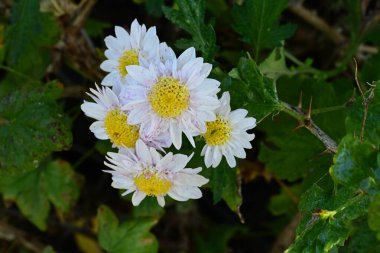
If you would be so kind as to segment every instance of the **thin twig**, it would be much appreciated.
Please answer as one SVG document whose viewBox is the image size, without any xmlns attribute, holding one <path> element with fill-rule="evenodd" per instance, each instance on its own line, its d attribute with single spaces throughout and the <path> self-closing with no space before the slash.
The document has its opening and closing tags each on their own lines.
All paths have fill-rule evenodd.
<svg viewBox="0 0 380 253">
<path fill-rule="evenodd" d="M 296 3 L 290 1 L 289 5 L 288 6 L 288 10 L 300 17 L 314 27 L 319 30 L 323 32 L 327 37 L 331 39 L 334 43 L 339 44 L 343 43 L 346 39 L 345 37 L 321 18 L 314 12 L 305 8 L 302 4 Z"/>
<path fill-rule="evenodd" d="M 40 253 L 44 250 L 45 246 L 36 239 L 38 238 L 34 238 L 30 235 L 25 232 L 2 221 L 0 221 L 0 239 L 6 240 L 9 241 L 15 241 L 19 243 L 25 248 L 33 252 Z"/>
<path fill-rule="evenodd" d="M 313 11 L 306 8 L 301 4 L 290 1 L 288 5 L 288 10 L 294 14 L 298 16 L 304 20 L 312 26 L 319 30 L 335 43 L 335 44 L 340 45 L 346 42 L 347 38 L 336 29 L 330 25 Z M 370 53 L 374 54 L 378 52 L 378 48 L 373 46 L 367 45 L 359 45 L 358 50 L 359 52 Z M 371 19 L 371 22 L 368 22 L 372 25 L 380 20 L 380 16 L 376 16 L 376 18 Z M 367 25 L 365 31 L 371 26 Z"/>
</svg>

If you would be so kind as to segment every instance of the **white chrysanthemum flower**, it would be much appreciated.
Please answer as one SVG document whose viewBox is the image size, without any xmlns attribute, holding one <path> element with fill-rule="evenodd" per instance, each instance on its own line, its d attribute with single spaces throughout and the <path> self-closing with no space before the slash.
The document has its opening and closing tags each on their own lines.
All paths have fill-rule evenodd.
<svg viewBox="0 0 380 253">
<path fill-rule="evenodd" d="M 229 166 L 233 168 L 237 165 L 234 156 L 240 158 L 246 158 L 246 154 L 244 148 L 247 149 L 253 148 L 250 143 L 256 135 L 247 133 L 247 130 L 254 128 L 256 125 L 256 119 L 252 117 L 246 117 L 248 111 L 244 109 L 238 109 L 231 112 L 230 101 L 230 95 L 228 92 L 224 92 L 220 100 L 222 105 L 216 110 L 216 120 L 207 123 L 207 131 L 203 136 L 206 142 L 206 143 L 200 155 L 204 156 L 205 165 L 208 167 L 217 167 L 221 161 L 223 155 L 225 156 Z"/>
<path fill-rule="evenodd" d="M 85 101 L 81 106 L 82 111 L 88 116 L 96 120 L 90 127 L 90 129 L 95 135 L 99 139 L 105 140 L 108 139 L 117 147 L 134 148 L 137 140 L 140 138 L 144 140 L 147 144 L 156 148 L 169 147 L 171 144 L 169 136 L 160 135 L 156 132 L 154 132 L 150 135 L 145 135 L 141 136 L 139 133 L 139 126 L 135 125 L 131 125 L 127 123 L 128 116 L 127 112 L 121 109 L 122 105 L 114 91 L 107 87 L 100 88 L 96 85 L 96 89 L 90 89 L 91 93 L 86 93 L 96 102 L 91 102 Z"/>
<path fill-rule="evenodd" d="M 206 121 L 212 121 L 216 119 L 215 110 L 220 104 L 216 95 L 219 90 L 220 83 L 216 80 L 207 78 L 212 68 L 211 64 L 203 63 L 203 58 L 196 58 L 194 48 L 189 48 L 177 58 L 169 56 L 162 57 L 165 61 L 152 64 L 147 68 L 140 66 L 126 66 L 130 77 L 136 81 L 123 90 L 122 95 L 129 100 L 123 108 L 127 109 L 130 113 L 128 119 L 129 124 L 141 124 L 144 129 L 154 129 L 158 127 L 169 133 L 174 146 L 178 149 L 182 146 L 182 133 L 185 134 L 193 146 L 195 146 L 193 136 L 206 132 Z"/>
<path fill-rule="evenodd" d="M 126 70 L 126 66 L 133 65 L 149 66 L 150 62 L 158 60 L 159 46 L 159 40 L 156 34 L 156 27 L 151 27 L 147 31 L 145 25 L 140 25 L 136 19 L 132 23 L 130 33 L 127 32 L 124 28 L 117 26 L 115 28 L 116 37 L 108 36 L 105 38 L 105 42 L 108 49 L 104 52 L 107 59 L 100 66 L 101 69 L 109 73 L 102 81 L 101 85 L 110 86 L 126 83 L 128 71 Z"/>
<path fill-rule="evenodd" d="M 201 170 L 201 167 L 195 169 L 185 168 L 191 157 L 181 154 L 168 153 L 163 157 L 153 148 L 148 148 L 141 140 L 137 140 L 135 152 L 128 149 L 121 149 L 119 153 L 109 153 L 107 158 L 109 162 L 105 162 L 105 165 L 113 169 L 105 171 L 112 174 L 113 186 L 114 188 L 127 190 L 122 195 L 126 195 L 133 192 L 132 202 L 135 207 L 147 196 L 151 196 L 156 197 L 159 205 L 164 207 L 165 203 L 164 197 L 167 195 L 178 201 L 185 201 L 191 199 L 198 199 L 202 197 L 202 193 L 199 187 L 207 183 L 209 180 L 198 174 Z"/>
</svg>

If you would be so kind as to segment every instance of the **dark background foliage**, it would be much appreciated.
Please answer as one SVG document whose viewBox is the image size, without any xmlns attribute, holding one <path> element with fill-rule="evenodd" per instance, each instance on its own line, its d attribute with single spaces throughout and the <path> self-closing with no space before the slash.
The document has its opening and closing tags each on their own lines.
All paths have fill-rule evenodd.
<svg viewBox="0 0 380 253">
<path fill-rule="evenodd" d="M 379 232 L 380 228 L 379 161 L 380 91 L 376 81 L 380 79 L 379 32 L 380 3 L 375 0 L 300 1 L 272 0 L 178 0 L 174 1 L 154 0 L 88 0 L 81 1 L 59 0 L 1 0 L 0 6 L 0 192 L 3 200 L 0 204 L 0 252 L 82 252 L 86 253 L 109 252 L 198 252 L 202 253 L 239 252 L 321 252 L 380 252 Z M 99 68 L 103 56 L 105 36 L 114 34 L 113 26 L 119 25 L 128 29 L 134 18 L 148 26 L 156 26 L 159 38 L 179 52 L 193 45 L 198 54 L 213 65 L 212 77 L 221 81 L 222 91 L 230 90 L 232 108 L 245 108 L 259 121 L 252 150 L 247 150 L 247 159 L 239 161 L 237 168 L 231 169 L 223 162 L 217 169 L 203 170 L 211 182 L 203 190 L 204 196 L 201 200 L 181 203 L 169 200 L 165 209 L 158 207 L 154 199 L 146 198 L 139 207 L 133 207 L 128 197 L 121 197 L 120 192 L 111 187 L 111 177 L 103 172 L 104 155 L 112 148 L 108 142 L 96 140 L 88 128 L 91 122 L 80 110 L 80 105 L 86 97 L 85 92 L 105 75 Z M 201 167 L 198 144 L 192 164 Z M 186 144 L 183 152 L 193 152 Z"/>
</svg>

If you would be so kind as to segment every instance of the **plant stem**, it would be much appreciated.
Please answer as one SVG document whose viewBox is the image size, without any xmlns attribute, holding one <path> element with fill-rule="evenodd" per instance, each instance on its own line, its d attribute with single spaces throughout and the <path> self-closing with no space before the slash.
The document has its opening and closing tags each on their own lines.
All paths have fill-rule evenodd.
<svg viewBox="0 0 380 253">
<path fill-rule="evenodd" d="M 328 151 L 334 154 L 337 153 L 338 146 L 336 142 L 329 136 L 320 128 L 316 125 L 310 117 L 310 115 L 306 114 L 299 108 L 282 101 L 281 104 L 282 105 L 281 110 L 282 111 L 288 114 L 298 120 L 300 124 L 300 126 L 304 127 L 307 129 L 323 143 Z"/>
<path fill-rule="evenodd" d="M 317 109 L 312 109 L 314 110 L 310 113 L 313 115 L 316 115 L 325 113 L 339 110 L 346 108 L 346 106 L 344 105 L 337 105 L 339 106 L 334 106 L 328 107 Z"/>
</svg>

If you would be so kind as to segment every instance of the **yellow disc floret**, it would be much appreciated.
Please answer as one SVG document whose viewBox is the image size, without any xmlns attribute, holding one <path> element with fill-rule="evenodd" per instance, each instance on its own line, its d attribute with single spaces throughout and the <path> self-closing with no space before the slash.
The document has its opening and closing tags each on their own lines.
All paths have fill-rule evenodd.
<svg viewBox="0 0 380 253">
<path fill-rule="evenodd" d="M 104 123 L 105 130 L 110 139 L 112 143 L 119 147 L 126 147 L 131 148 L 135 147 L 135 144 L 139 137 L 139 130 L 138 126 L 132 125 L 127 124 L 127 114 L 123 112 L 118 109 L 115 109 L 108 112 L 105 118 Z"/>
<path fill-rule="evenodd" d="M 230 138 L 232 129 L 229 121 L 218 116 L 217 115 L 217 119 L 215 121 L 206 123 L 207 130 L 205 134 L 203 135 L 208 145 L 222 145 L 226 143 Z"/>
<path fill-rule="evenodd" d="M 128 50 L 123 53 L 123 54 L 119 59 L 119 63 L 118 67 L 120 75 L 123 77 L 127 75 L 128 73 L 126 69 L 126 66 L 133 65 L 139 65 L 139 58 L 138 51 L 136 50 Z"/>
<path fill-rule="evenodd" d="M 171 187 L 171 182 L 168 180 L 164 178 L 159 176 L 156 172 L 152 172 L 147 170 L 138 176 L 134 178 L 134 182 L 136 186 L 137 189 L 142 192 L 149 196 L 163 196 L 167 194 Z"/>
<path fill-rule="evenodd" d="M 160 116 L 164 118 L 174 118 L 180 116 L 189 106 L 189 91 L 187 87 L 181 83 L 176 78 L 170 77 L 160 77 L 156 83 L 153 86 L 149 94 L 149 100 L 153 110 Z"/>
</svg>

